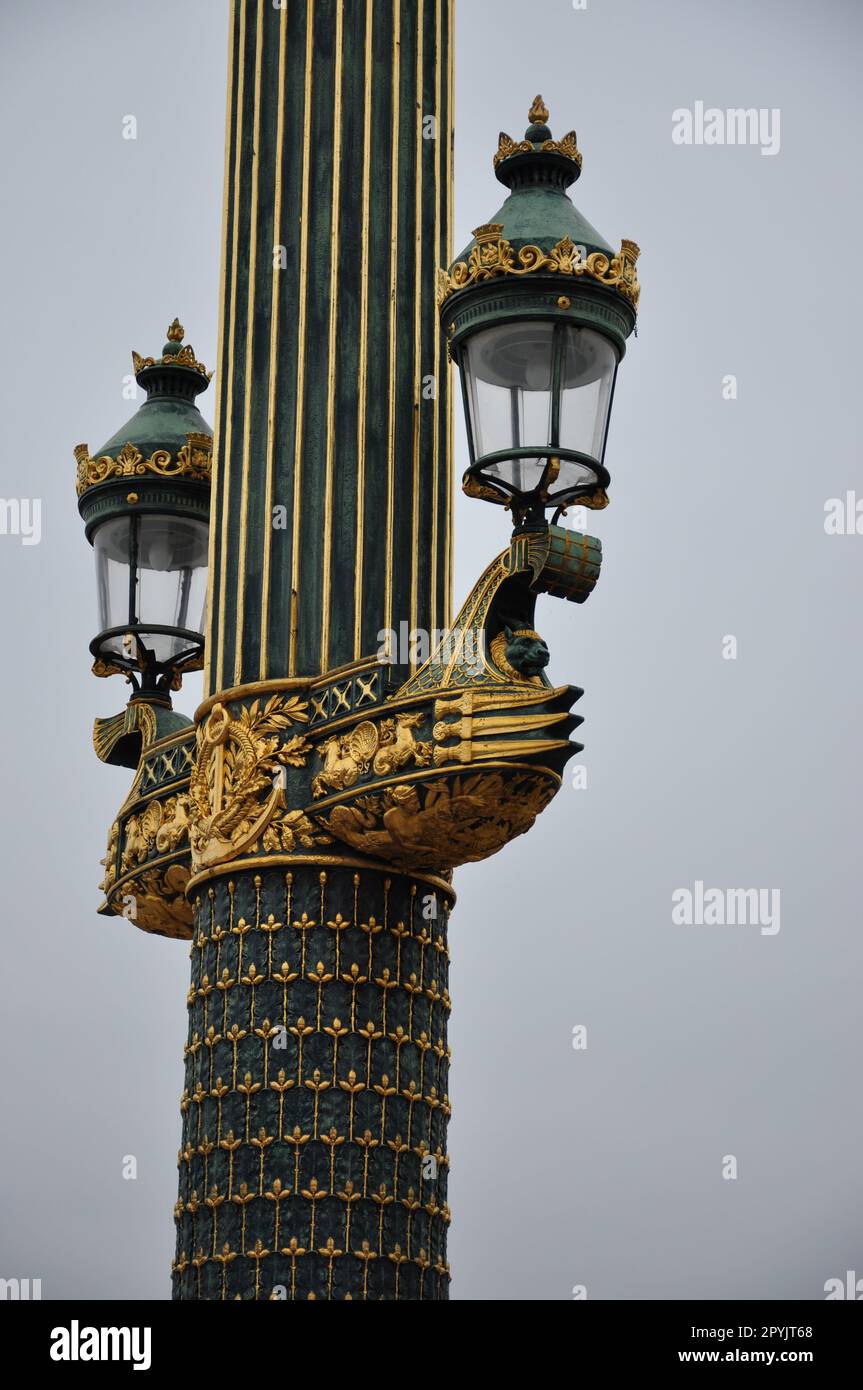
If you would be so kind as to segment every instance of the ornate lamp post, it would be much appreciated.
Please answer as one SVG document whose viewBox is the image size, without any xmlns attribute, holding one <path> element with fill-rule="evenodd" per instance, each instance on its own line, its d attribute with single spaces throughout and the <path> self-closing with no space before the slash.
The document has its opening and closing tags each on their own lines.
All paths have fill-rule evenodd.
<svg viewBox="0 0 863 1390">
<path fill-rule="evenodd" d="M 638 299 L 632 246 L 615 258 L 570 205 L 564 191 L 580 161 L 573 136 L 556 143 L 537 116 L 521 146 L 509 142 L 497 167 L 513 191 L 496 222 L 438 282 L 445 336 L 435 319 L 434 273 L 451 255 L 451 11 L 441 0 L 311 1 L 283 8 L 253 0 L 232 9 L 224 254 L 204 699 L 192 726 L 159 703 L 199 648 L 189 639 L 199 520 L 153 493 L 151 515 L 171 516 L 142 539 L 117 491 L 103 524 L 122 523 L 99 572 L 121 563 L 128 603 L 104 602 L 98 660 L 144 677 L 130 710 L 96 726 L 99 755 L 137 764 L 133 787 L 110 832 L 103 910 L 192 943 L 174 1288 L 177 1299 L 446 1299 L 449 924 L 454 866 L 486 857 L 526 830 L 555 793 L 574 744 L 576 687 L 551 685 L 533 610 L 542 592 L 584 601 L 599 575 L 599 543 L 545 523 L 544 513 L 575 499 L 605 503 L 604 443 L 613 380 Z M 406 620 L 414 630 L 439 631 L 450 616 L 451 487 L 446 339 L 461 367 L 473 441 L 467 491 L 509 506 L 517 524 L 511 545 L 491 562 L 427 660 L 382 664 L 378 635 Z M 161 619 L 142 606 L 143 560 L 156 542 L 160 572 L 181 575 Z M 565 238 L 574 228 L 590 233 L 583 256 Z M 128 465 L 153 471 L 138 442 Z"/>
</svg>

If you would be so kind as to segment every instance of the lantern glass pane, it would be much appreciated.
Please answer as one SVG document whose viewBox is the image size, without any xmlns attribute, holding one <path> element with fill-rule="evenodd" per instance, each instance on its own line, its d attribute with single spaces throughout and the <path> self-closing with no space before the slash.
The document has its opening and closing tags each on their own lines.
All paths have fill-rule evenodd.
<svg viewBox="0 0 863 1390">
<path fill-rule="evenodd" d="M 94 536 L 94 547 L 97 577 L 98 617 L 100 631 L 119 626 L 129 621 L 130 517 L 120 517 L 108 521 L 99 527 Z M 110 645 L 120 654 L 121 648 L 118 640 Z"/>
<path fill-rule="evenodd" d="M 603 457 L 613 382 L 618 360 L 616 351 L 608 339 L 591 329 L 566 326 L 561 381 L 560 436 L 558 443 L 564 448 L 580 452 L 601 463 Z"/>
<path fill-rule="evenodd" d="M 201 521 L 176 515 L 142 515 L 139 520 L 137 582 L 137 621 L 145 627 L 149 623 L 202 633 L 207 582 L 208 527 Z M 167 634 L 143 633 L 142 640 L 160 662 L 168 661 L 190 646 L 187 638 L 173 638 Z"/>
<path fill-rule="evenodd" d="M 168 663 L 191 646 L 190 638 L 147 631 L 147 624 L 203 633 L 207 586 L 208 528 L 203 521 L 169 514 L 144 514 L 114 518 L 100 525 L 94 534 L 100 630 L 138 626 L 138 640 L 152 652 L 157 663 Z M 102 652 L 134 664 L 138 654 L 137 644 L 121 633 L 103 642 Z M 135 574 L 130 606 L 130 572 Z"/>
<path fill-rule="evenodd" d="M 484 329 L 466 341 L 465 366 L 475 459 L 485 455 L 513 448 L 547 445 L 551 421 L 553 324 L 548 321 L 524 321 Z M 492 477 L 498 477 L 521 492 L 529 492 L 537 486 L 545 465 L 544 457 L 528 457 L 490 463 L 485 471 Z"/>
</svg>

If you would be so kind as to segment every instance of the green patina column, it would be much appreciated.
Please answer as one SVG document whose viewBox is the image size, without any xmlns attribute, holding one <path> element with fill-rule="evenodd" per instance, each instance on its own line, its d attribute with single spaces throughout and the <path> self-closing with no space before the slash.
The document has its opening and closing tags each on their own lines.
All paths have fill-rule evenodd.
<svg viewBox="0 0 863 1390">
<path fill-rule="evenodd" d="M 435 299 L 435 270 L 450 263 L 452 161 L 450 0 L 237 0 L 231 15 L 222 272 L 205 686 L 190 793 L 192 960 L 173 1296 L 180 1299 L 439 1299 L 448 1297 L 446 1176 L 449 875 L 395 865 L 388 854 L 359 853 L 332 834 L 341 795 L 372 768 L 387 786 L 401 767 L 429 762 L 429 746 L 413 738 L 419 715 L 386 719 L 386 700 L 412 672 L 409 654 L 398 650 L 390 667 L 378 661 L 382 629 L 443 629 L 451 609 L 450 409 Z M 331 816 L 308 815 L 314 797 Z"/>
</svg>

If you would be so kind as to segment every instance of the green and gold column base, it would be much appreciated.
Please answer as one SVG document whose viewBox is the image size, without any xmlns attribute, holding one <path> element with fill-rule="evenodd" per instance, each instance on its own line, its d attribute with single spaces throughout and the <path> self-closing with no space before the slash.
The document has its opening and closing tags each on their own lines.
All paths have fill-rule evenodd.
<svg viewBox="0 0 863 1390">
<path fill-rule="evenodd" d="M 284 862 L 210 882 L 195 895 L 189 1018 L 173 1288 L 176 1299 L 211 1300 L 311 1299 L 438 1300 L 448 1297 L 449 1271 L 446 1263 L 448 1072 L 447 1019 L 449 1014 L 447 924 L 452 891 L 444 880 L 394 874 L 346 860 L 318 865 Z"/>
</svg>

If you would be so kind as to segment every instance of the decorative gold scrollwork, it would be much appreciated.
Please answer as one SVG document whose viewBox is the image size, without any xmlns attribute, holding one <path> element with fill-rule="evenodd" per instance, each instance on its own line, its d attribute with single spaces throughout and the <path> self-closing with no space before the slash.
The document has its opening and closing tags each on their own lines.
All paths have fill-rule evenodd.
<svg viewBox="0 0 863 1390">
<path fill-rule="evenodd" d="M 542 272 L 578 277 L 585 275 L 599 283 L 615 290 L 637 308 L 640 295 L 640 287 L 635 268 L 640 251 L 635 242 L 624 240 L 618 253 L 610 257 L 596 250 L 583 258 L 580 249 L 567 235 L 548 252 L 535 245 L 522 246 L 517 252 L 510 242 L 502 236 L 503 224 L 487 224 L 474 231 L 476 241 L 467 261 L 457 262 L 450 271 L 440 270 L 438 277 L 438 304 L 442 305 L 449 296 L 472 285 L 503 275 L 519 276 Z"/>
<path fill-rule="evenodd" d="M 184 478 L 193 481 L 209 483 L 211 479 L 212 461 L 212 438 L 207 434 L 192 433 L 187 436 L 187 443 L 174 455 L 168 450 L 157 450 L 147 459 L 133 443 L 127 442 L 114 459 L 107 454 L 91 459 L 87 444 L 77 445 L 74 451 L 77 462 L 77 475 L 76 488 L 78 497 L 92 487 L 113 479 L 139 477 L 151 474 L 163 479 Z"/>
</svg>

